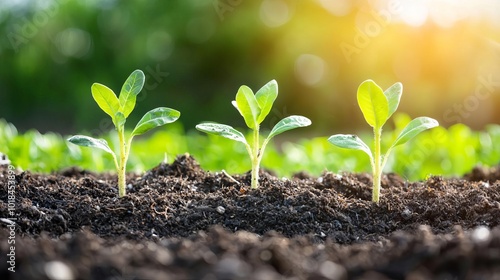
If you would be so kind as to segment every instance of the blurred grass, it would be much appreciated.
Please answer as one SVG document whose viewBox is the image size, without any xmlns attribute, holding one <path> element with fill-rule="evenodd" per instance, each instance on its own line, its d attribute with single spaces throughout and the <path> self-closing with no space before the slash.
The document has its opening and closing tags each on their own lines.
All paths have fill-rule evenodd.
<svg viewBox="0 0 500 280">
<path fill-rule="evenodd" d="M 385 169 L 385 173 L 392 171 L 410 180 L 421 180 L 430 175 L 459 176 L 469 171 L 476 165 L 494 166 L 500 162 L 500 144 L 500 129 L 500 125 L 488 125 L 484 131 L 474 131 L 462 124 L 456 124 L 447 129 L 440 127 L 422 133 L 407 144 L 395 149 Z M 187 152 L 194 156 L 204 169 L 212 171 L 219 171 L 223 169 L 232 174 L 247 172 L 250 168 L 250 163 L 244 147 L 239 143 L 220 137 L 202 134 L 195 131 L 186 133 L 181 124 L 175 123 L 134 140 L 127 171 L 142 172 L 151 168 L 163 161 L 172 162 L 176 156 Z M 0 119 L 0 151 L 8 156 L 14 165 L 24 170 L 40 172 L 52 172 L 66 167 L 75 166 L 98 172 L 114 170 L 112 158 L 102 151 L 76 146 L 64 140 L 68 137 L 53 133 L 40 134 L 37 130 L 30 130 L 23 134 L 18 133 L 14 125 Z M 335 172 L 346 171 L 357 172 L 370 171 L 369 161 L 366 155 L 361 152 L 337 148 L 327 142 L 326 136 L 299 140 L 295 142 L 283 142 L 278 148 L 273 142 L 267 147 L 261 167 L 274 171 L 279 176 L 290 176 L 294 173 L 304 171 L 316 176 L 327 170 Z M 392 141 L 410 119 L 406 114 L 395 115 L 395 129 L 391 131 L 384 131 L 383 146 Z M 113 131 L 102 136 L 115 148 L 117 140 Z M 359 135 L 366 143 L 371 143 L 371 132 Z"/>
</svg>

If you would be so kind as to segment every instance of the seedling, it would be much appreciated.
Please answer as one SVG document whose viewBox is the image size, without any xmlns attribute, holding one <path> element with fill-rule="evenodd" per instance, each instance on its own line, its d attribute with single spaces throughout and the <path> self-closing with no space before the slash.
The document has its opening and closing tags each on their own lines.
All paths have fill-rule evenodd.
<svg viewBox="0 0 500 280">
<path fill-rule="evenodd" d="M 91 88 L 92 96 L 100 108 L 111 117 L 118 134 L 119 144 L 119 159 L 109 146 L 106 140 L 102 139 L 96 139 L 88 136 L 80 135 L 76 135 L 69 138 L 68 141 L 81 146 L 97 148 L 105 151 L 113 156 L 114 161 L 118 174 L 118 179 L 119 197 L 123 197 L 126 193 L 126 177 L 126 166 L 133 137 L 144 133 L 154 128 L 176 121 L 180 116 L 180 112 L 166 107 L 160 107 L 152 110 L 146 113 L 137 124 L 127 139 L 124 126 L 127 118 L 134 108 L 136 103 L 136 98 L 142 89 L 144 84 L 145 78 L 144 73 L 140 70 L 135 70 L 127 79 L 123 85 L 118 99 L 114 92 L 104 85 L 98 83 L 94 83 Z"/>
<path fill-rule="evenodd" d="M 244 144 L 251 160 L 252 165 L 251 178 L 251 188 L 258 188 L 259 184 L 259 169 L 261 160 L 266 146 L 273 137 L 286 131 L 300 127 L 310 126 L 311 122 L 308 118 L 301 116 L 289 116 L 279 121 L 273 128 L 265 140 L 260 145 L 260 125 L 269 113 L 278 94 L 278 86 L 276 81 L 272 80 L 265 85 L 254 94 L 252 90 L 246 86 L 241 86 L 236 95 L 235 101 L 232 101 L 232 105 L 236 108 L 243 117 L 246 124 L 253 132 L 251 141 L 248 143 L 244 135 L 239 131 L 228 125 L 210 122 L 198 124 L 195 128 L 206 133 L 218 135 Z"/>
<path fill-rule="evenodd" d="M 329 137 L 328 141 L 334 145 L 342 148 L 346 148 L 363 151 L 370 157 L 370 161 L 373 173 L 373 179 L 372 202 L 379 202 L 380 185 L 382 171 L 393 148 L 397 146 L 405 143 L 423 131 L 435 127 L 439 125 L 437 121 L 428 117 L 418 117 L 409 122 L 389 148 L 384 155 L 381 155 L 381 141 L 382 127 L 396 110 L 400 102 L 403 87 L 401 83 L 396 83 L 384 91 L 372 80 L 365 80 L 359 87 L 357 93 L 357 100 L 360 108 L 367 123 L 373 128 L 374 136 L 374 146 L 373 154 L 369 147 L 356 135 L 351 135 L 339 134 Z"/>
</svg>

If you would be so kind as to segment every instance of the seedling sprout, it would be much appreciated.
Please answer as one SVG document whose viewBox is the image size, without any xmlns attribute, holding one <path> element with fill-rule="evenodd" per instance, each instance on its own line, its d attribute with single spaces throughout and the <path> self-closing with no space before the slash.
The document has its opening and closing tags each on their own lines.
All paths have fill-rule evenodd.
<svg viewBox="0 0 500 280">
<path fill-rule="evenodd" d="M 266 146 L 273 137 L 286 131 L 300 127 L 310 126 L 311 122 L 308 118 L 301 116 L 289 116 L 279 121 L 273 128 L 265 140 L 260 145 L 260 125 L 269 113 L 278 94 L 278 85 L 276 81 L 272 80 L 265 85 L 254 94 L 252 90 L 247 86 L 241 86 L 236 95 L 235 101 L 232 101 L 232 105 L 236 108 L 243 117 L 246 124 L 253 132 L 250 144 L 241 132 L 228 125 L 210 122 L 198 124 L 195 128 L 206 133 L 218 135 L 244 144 L 249 155 L 252 164 L 251 179 L 251 188 L 258 188 L 259 184 L 259 171 L 260 165 L 264 152 Z"/>
<path fill-rule="evenodd" d="M 91 147 L 100 149 L 112 155 L 118 175 L 119 198 L 125 196 L 126 192 L 126 166 L 133 137 L 144 133 L 154 128 L 170 123 L 175 122 L 180 116 L 180 112 L 176 110 L 164 107 L 161 107 L 151 110 L 145 114 L 137 124 L 132 132 L 127 139 L 124 126 L 127 118 L 134 108 L 136 103 L 136 98 L 142 89 L 144 84 L 145 78 L 144 73 L 140 70 L 135 70 L 127 79 L 122 87 L 119 97 L 110 89 L 104 85 L 98 83 L 94 83 L 91 88 L 92 96 L 100 108 L 111 117 L 118 134 L 119 142 L 119 159 L 109 146 L 106 140 L 102 139 L 96 139 L 88 136 L 80 135 L 76 135 L 69 138 L 68 141 L 74 144 L 87 147 Z"/>
<path fill-rule="evenodd" d="M 382 171 L 393 148 L 397 146 L 405 143 L 423 131 L 435 127 L 439 125 L 437 121 L 428 117 L 418 117 L 409 122 L 383 156 L 381 153 L 381 143 L 382 127 L 395 111 L 399 105 L 403 87 L 401 83 L 396 83 L 384 91 L 372 80 L 365 80 L 359 87 L 357 93 L 358 104 L 367 123 L 373 128 L 374 136 L 374 143 L 373 152 L 358 136 L 354 135 L 337 134 L 328 138 L 329 142 L 338 147 L 364 151 L 369 156 L 373 174 L 373 180 L 372 201 L 378 203 L 380 191 Z"/>
</svg>

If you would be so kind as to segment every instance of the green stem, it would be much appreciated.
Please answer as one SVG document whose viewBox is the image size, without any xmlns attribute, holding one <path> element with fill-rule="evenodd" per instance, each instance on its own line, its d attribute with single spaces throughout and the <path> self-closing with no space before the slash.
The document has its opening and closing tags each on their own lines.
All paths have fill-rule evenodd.
<svg viewBox="0 0 500 280">
<path fill-rule="evenodd" d="M 127 145 L 125 142 L 125 133 L 124 128 L 119 128 L 118 131 L 120 150 L 120 155 L 118 174 L 118 181 L 119 197 L 121 197 L 125 196 L 126 192 L 126 164 L 128 155 L 127 152 Z"/>
<path fill-rule="evenodd" d="M 260 153 L 259 132 L 259 128 L 258 126 L 254 129 L 253 134 L 253 139 L 251 160 L 252 160 L 251 182 L 251 188 L 254 189 L 258 188 L 259 184 L 259 176 L 260 160 L 261 158 Z"/>
<path fill-rule="evenodd" d="M 374 127 L 374 155 L 373 178 L 373 182 L 372 201 L 378 203 L 379 201 L 380 190 L 381 184 L 381 175 L 382 171 L 381 158 L 381 136 L 382 130 L 381 128 L 375 129 Z"/>
</svg>

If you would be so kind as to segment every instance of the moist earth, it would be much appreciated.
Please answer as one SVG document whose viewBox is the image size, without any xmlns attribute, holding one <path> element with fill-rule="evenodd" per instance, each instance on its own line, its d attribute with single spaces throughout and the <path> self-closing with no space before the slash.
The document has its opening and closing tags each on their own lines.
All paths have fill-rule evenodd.
<svg viewBox="0 0 500 280">
<path fill-rule="evenodd" d="M 250 189 L 250 174 L 233 175 L 203 171 L 193 157 L 186 154 L 177 158 L 172 164 L 162 164 L 143 174 L 128 174 L 127 196 L 119 199 L 115 175 L 98 174 L 74 168 L 47 175 L 15 171 L 15 205 L 8 209 L 8 166 L 0 166 L 0 279 L 311 279 L 500 279 L 500 167 L 489 168 L 477 167 L 462 178 L 431 177 L 421 182 L 409 182 L 394 174 L 385 174 L 382 181 L 381 200 L 378 204 L 371 202 L 371 175 L 324 172 L 320 178 L 301 172 L 289 179 L 276 177 L 269 172 L 261 172 L 260 189 Z M 15 252 L 15 268 L 9 262 Z"/>
</svg>

